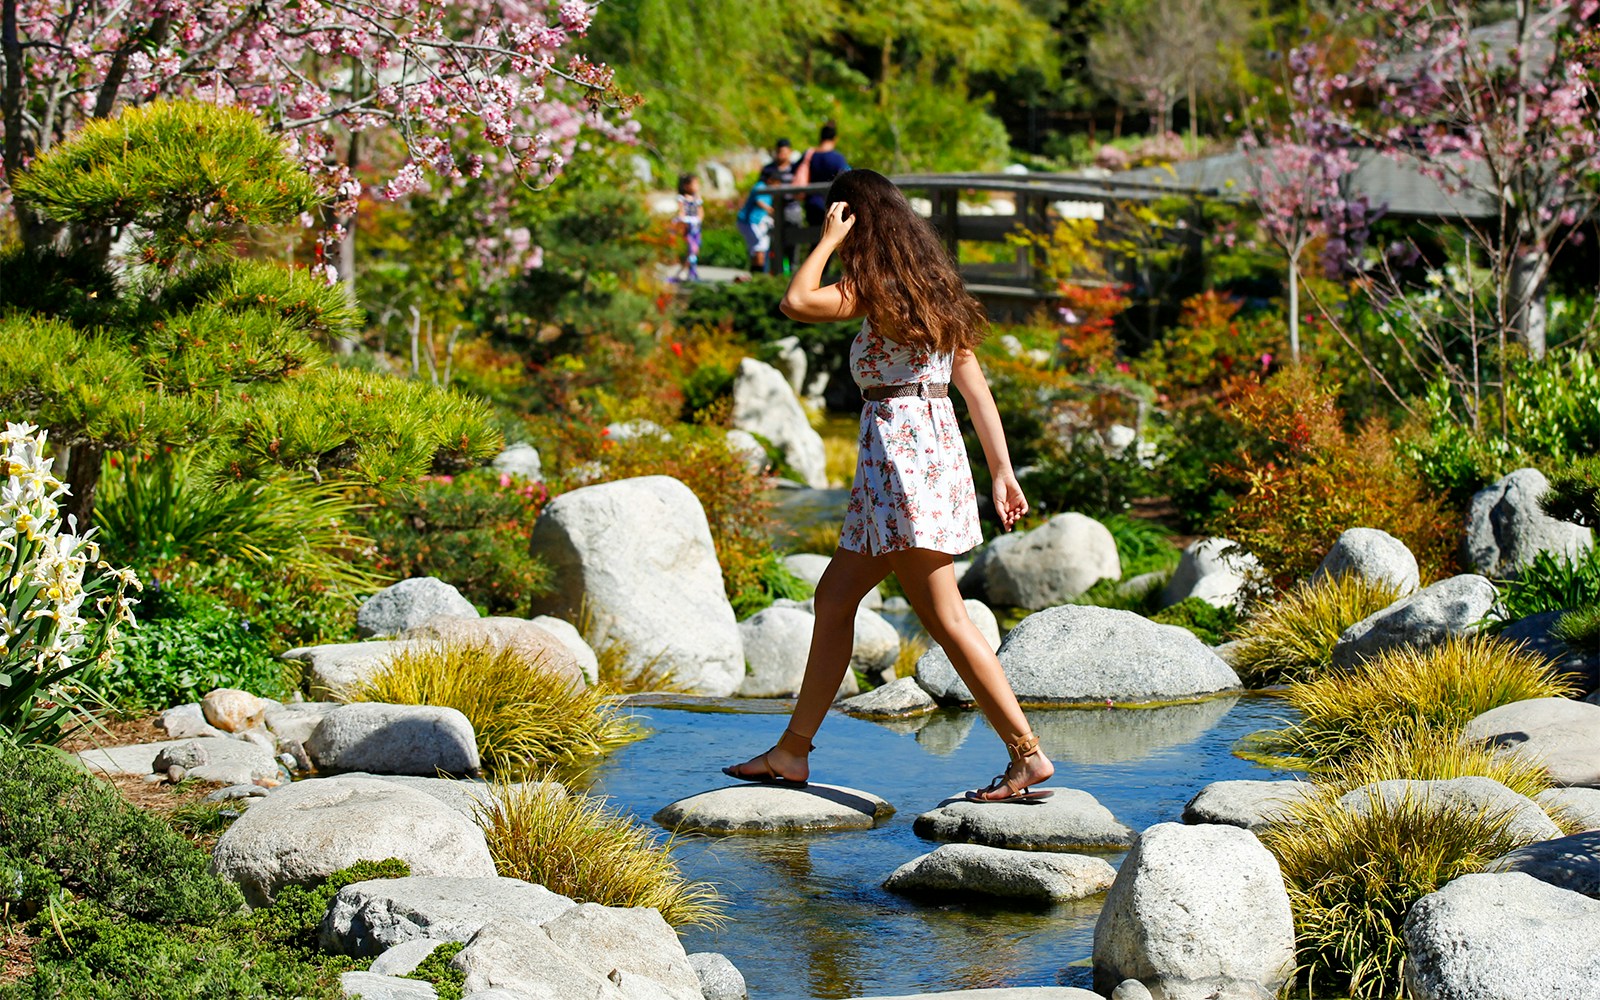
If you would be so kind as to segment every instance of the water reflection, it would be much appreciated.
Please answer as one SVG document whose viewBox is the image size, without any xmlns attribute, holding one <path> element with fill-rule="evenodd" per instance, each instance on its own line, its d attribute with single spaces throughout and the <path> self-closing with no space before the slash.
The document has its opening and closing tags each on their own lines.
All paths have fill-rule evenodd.
<svg viewBox="0 0 1600 1000">
<path fill-rule="evenodd" d="M 1133 762 L 1143 760 L 1159 752 L 1194 742 L 1216 726 L 1237 703 L 1238 697 L 1223 697 L 1196 703 L 1147 708 L 1073 709 L 1029 709 L 1028 718 L 1048 754 L 1054 759 L 1076 763 L 1101 764 Z"/>
<path fill-rule="evenodd" d="M 916 742 L 930 753 L 942 756 L 949 756 L 961 748 L 981 717 L 977 711 L 942 710 L 924 718 L 927 722 L 916 731 Z"/>
</svg>

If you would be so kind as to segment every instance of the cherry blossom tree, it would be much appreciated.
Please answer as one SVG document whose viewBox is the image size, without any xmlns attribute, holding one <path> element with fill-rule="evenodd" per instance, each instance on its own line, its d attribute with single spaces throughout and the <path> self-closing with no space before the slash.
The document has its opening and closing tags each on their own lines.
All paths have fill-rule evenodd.
<svg viewBox="0 0 1600 1000">
<path fill-rule="evenodd" d="M 212 0 L 0 0 L 0 98 L 4 191 L 34 157 L 60 142 L 86 121 L 108 117 L 118 108 L 173 95 L 250 108 L 287 136 L 292 153 L 315 176 L 330 199 L 330 238 L 341 243 L 347 273 L 351 246 L 343 231 L 363 190 L 356 168 L 386 163 L 377 139 L 398 147 L 374 185 L 389 197 L 401 197 L 437 179 L 489 176 L 543 183 L 561 171 L 585 127 L 620 136 L 630 99 L 615 92 L 611 70 L 570 52 L 589 27 L 596 5 L 578 0 Z M 19 204 L 10 205 L 25 243 L 35 249 L 65 238 L 74 243 L 110 245 L 105 232 L 70 232 Z"/>
</svg>

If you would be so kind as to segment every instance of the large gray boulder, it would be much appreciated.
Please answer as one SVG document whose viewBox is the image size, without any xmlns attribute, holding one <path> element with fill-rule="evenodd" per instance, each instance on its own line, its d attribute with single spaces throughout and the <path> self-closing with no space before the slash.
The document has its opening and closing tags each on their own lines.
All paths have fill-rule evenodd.
<svg viewBox="0 0 1600 1000">
<path fill-rule="evenodd" d="M 577 905 L 571 899 L 525 881 L 499 876 L 480 878 L 410 876 L 405 878 L 372 880 L 354 883 L 339 890 L 319 925 L 319 945 L 329 952 L 358 956 L 377 956 L 397 945 L 418 939 L 464 942 L 491 920 L 510 918 L 540 925 Z"/>
<path fill-rule="evenodd" d="M 1136 613 L 1090 606 L 1063 605 L 1029 615 L 1006 636 L 997 655 L 1020 702 L 1033 705 L 1089 704 L 1106 702 L 1133 703 L 1194 699 L 1237 689 L 1242 685 L 1234 672 L 1187 628 L 1158 624 Z M 929 649 L 917 664 L 917 680 L 941 703 L 971 703 L 972 697 L 941 648 Z"/>
<path fill-rule="evenodd" d="M 305 742 L 306 750 L 319 770 L 330 773 L 360 771 L 369 773 L 431 776 L 439 774 L 464 775 L 479 771 L 480 763 L 474 728 L 463 712 L 450 707 L 372 703 L 353 703 L 327 713 Z"/>
<path fill-rule="evenodd" d="M 559 586 L 553 594 L 534 601 L 534 612 L 587 622 L 585 638 L 595 650 L 620 645 L 625 673 L 669 672 L 677 684 L 694 695 L 729 696 L 744 680 L 744 656 L 735 616 L 728 600 L 706 518 L 698 499 L 683 483 L 666 476 L 650 476 L 583 487 L 559 496 L 545 508 L 534 528 L 531 549 L 550 563 Z"/>
<path fill-rule="evenodd" d="M 1438 780 L 1387 780 L 1359 787 L 1340 797 L 1339 805 L 1359 815 L 1366 815 L 1381 803 L 1385 809 L 1394 810 L 1404 803 L 1411 803 L 1431 813 L 1453 812 L 1468 816 L 1484 816 L 1496 820 L 1505 817 L 1507 834 L 1524 843 L 1559 838 L 1561 831 L 1538 804 L 1495 780 L 1480 775 Z"/>
<path fill-rule="evenodd" d="M 271 751 L 254 743 L 226 737 L 201 737 L 193 740 L 173 740 L 81 751 L 77 756 L 88 770 L 107 775 L 149 775 L 153 772 L 157 758 L 165 753 L 170 755 L 182 749 L 185 756 L 198 762 L 185 768 L 187 777 L 227 785 L 276 782 L 280 775 L 278 764 Z"/>
<path fill-rule="evenodd" d="M 344 997 L 362 1000 L 434 1000 L 437 995 L 432 984 L 424 981 L 374 973 L 369 971 L 348 971 L 340 975 L 340 984 Z"/>
<path fill-rule="evenodd" d="M 748 1000 L 748 989 L 743 975 L 725 955 L 713 952 L 688 954 L 688 961 L 699 978 L 702 1000 Z"/>
<path fill-rule="evenodd" d="M 814 591 L 831 561 L 830 556 L 813 553 L 793 553 L 783 557 L 782 562 L 796 576 L 808 584 Z M 877 611 L 882 608 L 884 598 L 877 587 L 873 587 L 862 599 L 861 607 Z"/>
<path fill-rule="evenodd" d="M 1558 887 L 1600 899 L 1600 831 L 1591 831 L 1530 844 L 1510 852 L 1487 865 L 1484 870 L 1488 872 L 1521 872 Z"/>
<path fill-rule="evenodd" d="M 1115 871 L 1105 860 L 1084 855 L 1004 849 L 974 844 L 946 844 L 897 868 L 883 884 L 892 891 L 907 893 L 932 892 L 944 894 L 965 894 L 1053 902 L 1082 899 L 1103 892 L 1115 879 Z"/>
<path fill-rule="evenodd" d="M 214 848 L 212 866 L 218 875 L 238 884 L 252 907 L 270 904 L 281 887 L 291 884 L 310 884 L 359 861 L 398 858 L 408 863 L 414 876 L 494 877 L 497 873 L 482 831 L 466 817 L 424 793 L 379 780 L 343 777 L 303 781 L 284 786 L 257 802 L 224 832 Z"/>
<path fill-rule="evenodd" d="M 1036 529 L 999 536 L 980 550 L 967 577 L 981 583 L 982 596 L 989 604 L 1037 609 L 1058 605 L 1078 597 L 1101 579 L 1117 580 L 1121 575 L 1121 564 L 1113 536 L 1100 522 L 1074 511 L 1057 515 Z"/>
<path fill-rule="evenodd" d="M 1137 979 L 1164 1000 L 1270 1000 L 1288 979 L 1295 967 L 1295 934 L 1289 899 L 1276 859 L 1249 831 L 1226 825 L 1188 826 L 1163 822 L 1144 831 L 1121 867 L 1096 924 L 1093 953 L 1095 989 L 1107 993 L 1129 978 Z"/>
<path fill-rule="evenodd" d="M 764 438 L 782 451 L 787 462 L 806 485 L 815 488 L 827 487 L 825 453 L 821 437 L 811 425 L 795 391 L 783 374 L 771 366 L 752 358 L 741 359 L 734 381 L 732 424 L 734 428 L 744 430 Z"/>
<path fill-rule="evenodd" d="M 1462 552 L 1463 562 L 1486 576 L 1498 579 L 1512 578 L 1520 574 L 1541 551 L 1572 560 L 1589 548 L 1593 542 L 1591 529 L 1547 517 L 1538 502 L 1549 487 L 1549 480 L 1536 468 L 1523 468 L 1513 472 L 1475 494 L 1470 503 Z"/>
<path fill-rule="evenodd" d="M 1088 990 L 1070 987 L 1012 987 L 1004 988 L 946 991 L 889 997 L 857 998 L 855 1000 L 1102 1000 L 1101 995 Z"/>
<path fill-rule="evenodd" d="M 1178 565 L 1165 585 L 1162 597 L 1162 606 L 1171 606 L 1191 597 L 1201 599 L 1216 607 L 1236 607 L 1249 576 L 1260 569 L 1259 560 L 1229 539 L 1217 537 L 1199 539 L 1184 548 Z"/>
<path fill-rule="evenodd" d="M 1600 706 L 1562 698 L 1542 698 L 1520 701 L 1498 707 L 1476 717 L 1465 727 L 1463 739 L 1468 742 L 1482 744 L 1524 757 L 1546 768 L 1557 785 L 1600 787 Z"/>
<path fill-rule="evenodd" d="M 1543 791 L 1534 797 L 1535 801 L 1564 827 L 1581 831 L 1600 830 L 1600 788 L 1568 787 L 1557 787 Z"/>
<path fill-rule="evenodd" d="M 803 789 L 755 783 L 735 785 L 693 795 L 666 805 L 653 816 L 654 821 L 671 831 L 720 834 L 747 833 L 759 834 L 871 828 L 895 813 L 893 807 L 882 798 L 862 790 L 813 782 Z"/>
<path fill-rule="evenodd" d="M 1522 872 L 1464 875 L 1414 903 L 1404 922 L 1406 992 L 1414 1000 L 1592 1000 L 1600 997 L 1600 949 L 1593 943 L 1600 938 L 1600 901 L 1548 884 Z"/>
<path fill-rule="evenodd" d="M 1315 787 L 1309 782 L 1293 780 L 1270 781 L 1260 780 L 1225 780 L 1208 784 L 1188 802 L 1183 813 L 1183 822 L 1190 824 L 1219 824 L 1235 826 L 1258 832 L 1285 818 L 1289 810 L 1315 793 Z"/>
<path fill-rule="evenodd" d="M 1403 596 L 1414 592 L 1420 585 L 1420 573 L 1416 558 L 1403 541 L 1380 529 L 1359 527 L 1344 530 L 1313 574 L 1312 583 L 1326 578 L 1354 575 L 1374 583 L 1387 584 L 1397 588 Z"/>
<path fill-rule="evenodd" d="M 1053 796 L 1041 800 L 1009 803 L 975 802 L 953 797 L 917 817 L 912 830 L 924 839 L 977 844 L 1008 849 L 1042 851 L 1117 850 L 1131 845 L 1135 834 L 1089 793 L 1075 789 L 1055 787 Z"/>
<path fill-rule="evenodd" d="M 1407 646 L 1419 649 L 1429 648 L 1473 631 L 1489 612 L 1496 599 L 1496 588 L 1487 578 L 1473 574 L 1463 574 L 1437 582 L 1410 595 L 1346 628 L 1335 645 L 1332 656 L 1335 667 L 1348 668 L 1389 650 Z"/>
<path fill-rule="evenodd" d="M 798 692 L 803 681 L 813 634 L 815 620 L 808 608 L 797 606 L 769 606 L 738 625 L 746 662 L 745 675 L 737 693 L 741 697 L 764 698 L 792 696 Z M 842 679 L 837 695 L 845 697 L 855 694 L 858 688 L 854 675 L 847 672 Z M 871 615 L 866 611 L 858 611 L 858 615 Z"/>
<path fill-rule="evenodd" d="M 265 726 L 280 743 L 304 743 L 326 715 L 342 706 L 341 702 L 325 701 L 308 701 L 306 702 L 270 703 L 266 711 Z"/>
<path fill-rule="evenodd" d="M 871 691 L 842 701 L 836 706 L 844 713 L 861 718 L 880 719 L 913 717 L 928 714 L 938 707 L 933 700 L 912 677 L 902 677 Z"/>
<path fill-rule="evenodd" d="M 448 646 L 484 647 L 496 653 L 507 651 L 527 665 L 564 678 L 579 689 L 587 683 L 585 675 L 566 643 L 559 637 L 535 621 L 515 617 L 499 616 L 470 619 L 454 616 L 438 616 L 406 630 L 399 638 L 433 641 Z"/>
<path fill-rule="evenodd" d="M 598 684 L 598 658 L 595 652 L 575 626 L 566 620 L 548 615 L 539 615 L 529 620 L 555 637 L 564 645 L 578 667 L 588 685 Z"/>
<path fill-rule="evenodd" d="M 328 644 L 290 649 L 282 655 L 282 659 L 299 664 L 306 674 L 311 697 L 315 699 L 334 700 L 340 699 L 381 671 L 401 652 L 421 652 L 437 648 L 435 643 L 417 640 L 378 640 L 364 642 Z"/>
<path fill-rule="evenodd" d="M 415 577 L 404 580 L 377 592 L 363 603 L 357 614 L 357 631 L 364 637 L 395 636 L 438 616 L 476 618 L 480 616 L 475 606 L 457 591 L 455 587 L 434 577 Z"/>
<path fill-rule="evenodd" d="M 554 945 L 601 976 L 611 977 L 618 970 L 625 977 L 641 977 L 671 1000 L 702 1000 L 700 981 L 676 933 L 654 907 L 609 907 L 587 902 L 571 908 L 543 923 L 543 929 Z"/>
<path fill-rule="evenodd" d="M 449 963 L 464 976 L 463 991 L 469 997 L 493 990 L 512 996 L 534 1000 L 634 1000 L 625 995 L 619 985 L 558 947 L 540 926 L 513 919 L 499 919 L 484 925 Z"/>
<path fill-rule="evenodd" d="M 392 774 L 378 775 L 362 772 L 349 772 L 338 776 L 342 778 L 371 778 L 422 792 L 469 818 L 476 816 L 479 811 L 496 800 L 495 790 L 503 787 L 512 792 L 527 790 L 563 797 L 567 794 L 565 787 L 556 781 L 534 782 L 494 782 L 484 779 L 465 779 Z"/>
<path fill-rule="evenodd" d="M 770 463 L 766 448 L 752 433 L 735 428 L 730 428 L 725 431 L 724 438 L 728 448 L 732 453 L 741 459 L 746 470 L 751 476 L 761 476 L 766 472 Z"/>
<path fill-rule="evenodd" d="M 510 444 L 493 460 L 492 465 L 495 470 L 503 474 L 522 478 L 534 482 L 541 482 L 543 478 L 540 454 L 534 446 L 525 442 Z"/>
</svg>

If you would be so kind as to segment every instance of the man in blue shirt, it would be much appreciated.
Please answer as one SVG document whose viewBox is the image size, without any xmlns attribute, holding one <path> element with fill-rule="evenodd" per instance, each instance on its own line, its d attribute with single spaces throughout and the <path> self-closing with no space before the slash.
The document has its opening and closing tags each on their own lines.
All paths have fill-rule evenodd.
<svg viewBox="0 0 1600 1000">
<path fill-rule="evenodd" d="M 817 145 L 805 153 L 795 174 L 795 181 L 797 185 L 830 183 L 841 174 L 851 169 L 846 159 L 836 148 L 837 127 L 830 118 L 821 128 Z M 805 195 L 805 214 L 808 225 L 816 226 L 821 224 L 825 214 L 826 202 L 825 191 Z"/>
</svg>

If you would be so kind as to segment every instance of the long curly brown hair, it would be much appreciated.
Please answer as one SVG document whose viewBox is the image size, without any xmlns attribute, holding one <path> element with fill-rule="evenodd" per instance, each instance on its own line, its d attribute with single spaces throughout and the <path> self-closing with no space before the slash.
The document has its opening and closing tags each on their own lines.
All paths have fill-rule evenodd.
<svg viewBox="0 0 1600 1000">
<path fill-rule="evenodd" d="M 974 348 L 985 336 L 986 316 L 980 304 L 968 294 L 954 264 L 933 226 L 914 212 L 904 195 L 886 176 L 871 170 L 851 169 L 833 181 L 827 195 L 828 205 L 844 201 L 856 223 L 837 251 L 851 292 L 875 329 L 898 342 L 943 353 Z"/>
</svg>

